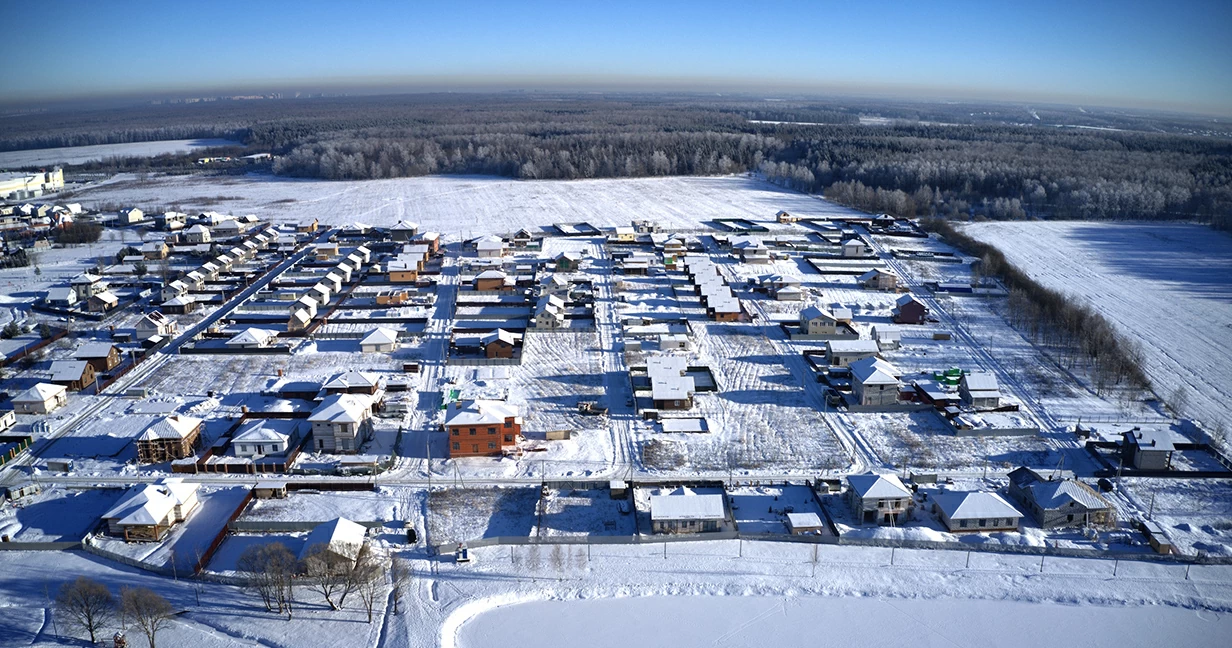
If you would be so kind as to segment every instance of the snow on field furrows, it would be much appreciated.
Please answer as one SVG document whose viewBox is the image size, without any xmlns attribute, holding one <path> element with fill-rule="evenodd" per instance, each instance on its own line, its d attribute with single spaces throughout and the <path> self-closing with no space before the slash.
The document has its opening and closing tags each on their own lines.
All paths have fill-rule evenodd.
<svg viewBox="0 0 1232 648">
<path fill-rule="evenodd" d="M 316 340 L 285 356 L 175 355 L 133 384 L 150 390 L 145 400 L 74 395 L 66 414 L 93 408 L 91 416 L 46 449 L 46 456 L 74 458 L 80 479 L 163 475 L 162 468 L 134 467 L 131 439 L 159 416 L 175 410 L 206 418 L 206 443 L 220 436 L 243 410 L 293 407 L 266 394 L 287 381 L 320 381 L 348 369 L 398 374 L 405 359 L 425 359 L 408 416 L 378 419 L 376 437 L 363 452 L 395 455 L 387 481 L 372 492 L 306 493 L 249 505 L 241 521 L 318 521 L 337 515 L 384 525 L 375 542 L 413 557 L 418 574 L 406 613 L 366 625 L 355 605 L 337 613 L 306 599 L 293 623 L 263 612 L 250 595 L 219 583 L 206 586 L 200 607 L 190 586 L 78 554 L 0 552 L 0 573 L 20 562 L 29 583 L 0 585 L 0 645 L 11 634 L 22 646 L 54 643 L 43 609 L 41 582 L 68 568 L 114 583 L 152 582 L 187 610 L 168 632 L 168 645 L 279 645 L 535 646 L 656 644 L 670 637 L 673 645 L 796 645 L 800 637 L 856 638 L 871 645 L 936 644 L 1038 645 L 1038 627 L 1062 628 L 1083 645 L 1129 645 L 1146 636 L 1221 643 L 1232 608 L 1232 567 L 1145 563 L 953 551 L 915 551 L 786 543 L 716 542 L 628 545 L 486 547 L 473 549 L 477 563 L 464 567 L 408 549 L 394 521 L 409 513 L 420 536 L 435 544 L 504 536 L 629 536 L 636 523 L 604 490 L 539 489 L 540 477 L 623 476 L 631 469 L 659 475 L 839 475 L 853 464 L 839 431 L 862 441 L 874 467 L 953 471 L 961 489 L 997 485 L 997 472 L 1018 465 L 1088 471 L 1094 466 L 1069 433 L 1047 429 L 1041 437 L 957 438 L 933 412 L 880 414 L 826 412 L 802 352 L 823 344 L 788 340 L 777 323 L 796 319 L 801 304 L 776 302 L 740 287 L 744 280 L 775 272 L 797 278 L 811 301 L 847 305 L 862 336 L 889 322 L 895 294 L 863 291 L 850 276 L 822 275 L 798 258 L 748 266 L 713 248 L 710 253 L 749 310 L 766 318 L 737 323 L 709 322 L 694 297 L 674 292 L 679 276 L 612 276 L 599 239 L 549 237 L 541 253 L 520 254 L 519 260 L 576 250 L 588 257 L 582 274 L 596 285 L 596 331 L 528 334 L 521 366 L 442 365 L 460 259 L 446 259 L 433 320 L 395 354 L 360 354 L 354 340 Z M 364 182 L 318 182 L 251 176 L 242 178 L 155 178 L 142 185 L 122 176 L 79 191 L 74 200 L 215 209 L 291 223 L 314 217 L 328 224 L 389 225 L 406 218 L 455 242 L 464 236 L 584 220 L 604 228 L 644 218 L 695 236 L 716 232 L 704 222 L 716 217 L 749 217 L 778 233 L 805 234 L 808 227 L 773 223 L 777 210 L 818 217 L 851 213 L 839 206 L 743 177 L 530 183 L 488 178 L 427 178 Z M 990 353 L 1014 383 L 1002 388 L 1047 420 L 1148 416 L 1138 405 L 1096 394 L 1006 323 L 1003 297 L 976 296 L 938 300 L 948 319 L 924 327 L 885 356 L 910 377 L 954 366 L 979 367 Z M 688 317 L 692 330 L 687 361 L 710 368 L 720 391 L 699 394 L 689 416 L 705 416 L 710 432 L 665 434 L 626 405 L 628 369 L 654 353 L 624 352 L 618 322 L 631 316 Z M 1128 480 L 1115 502 L 1129 512 L 1151 505 L 1182 550 L 1226 554 L 1232 546 L 1232 481 Z M 448 441 L 438 430 L 442 389 L 507 399 L 524 408 L 525 458 L 443 461 Z M 17 507 L 0 508 L 0 527 L 22 542 L 79 536 L 113 500 L 56 487 Z M 203 489 L 204 516 L 156 547 L 105 541 L 106 549 L 162 565 L 192 552 L 224 525 L 236 487 L 212 484 Z M 871 530 L 837 518 L 851 532 L 880 538 L 1096 547 L 1080 534 L 1025 528 L 1023 532 L 959 537 L 945 533 L 935 515 L 921 507 L 907 528 Z M 816 506 L 806 488 L 752 485 L 733 490 L 742 530 L 781 532 L 784 506 L 807 512 Z M 91 266 L 77 250 L 49 250 L 42 277 L 23 269 L 0 271 L 6 304 Z M 969 265 L 908 261 L 901 264 L 915 280 L 964 280 Z M 246 533 L 227 537 L 209 569 L 231 573 L 240 553 L 263 537 Z M 888 248 L 950 251 L 936 240 L 877 237 Z M 17 377 L 31 383 L 53 358 L 68 357 L 72 345 L 54 345 L 49 358 Z M 613 408 L 608 418 L 580 415 L 577 404 L 597 400 Z M 111 231 L 89 254 L 113 253 L 126 242 Z M 976 342 L 931 339 L 953 326 L 969 332 Z M 267 534 L 298 552 L 303 532 Z M 1211 290 L 1210 284 L 1184 277 L 1173 291 Z M 329 456 L 306 453 L 300 465 L 328 468 Z M 1116 626 L 1117 632 L 1092 631 L 1083 614 Z M 876 616 L 885 631 L 869 637 L 863 619 Z M 569 441 L 546 441 L 552 430 L 572 430 Z M 1121 543 L 1118 552 L 1145 552 L 1140 545 Z M 495 489 L 489 483 L 511 478 L 524 481 Z M 430 497 L 420 483 L 430 475 L 436 488 Z"/>
<path fill-rule="evenodd" d="M 1097 223 L 1085 222 L 991 222 L 966 226 L 966 232 L 1001 249 L 1009 260 L 1042 284 L 1087 302 L 1140 347 L 1146 359 L 1145 369 L 1160 396 L 1211 428 L 1232 431 L 1232 289 L 1232 237 L 1201 225 Z"/>
</svg>

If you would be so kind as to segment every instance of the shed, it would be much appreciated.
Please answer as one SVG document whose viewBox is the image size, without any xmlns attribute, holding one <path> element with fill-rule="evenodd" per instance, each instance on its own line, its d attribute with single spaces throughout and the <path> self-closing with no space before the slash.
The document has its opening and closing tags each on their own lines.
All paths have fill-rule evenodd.
<svg viewBox="0 0 1232 648">
<path fill-rule="evenodd" d="M 793 535 L 819 535 L 825 532 L 825 527 L 821 519 L 817 514 L 812 512 L 796 513 L 787 513 L 787 521 L 789 532 Z"/>
</svg>

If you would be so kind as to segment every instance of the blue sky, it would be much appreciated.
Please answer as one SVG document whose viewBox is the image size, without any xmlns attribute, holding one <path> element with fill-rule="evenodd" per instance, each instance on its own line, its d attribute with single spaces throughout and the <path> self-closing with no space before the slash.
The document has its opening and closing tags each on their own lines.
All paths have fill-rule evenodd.
<svg viewBox="0 0 1232 648">
<path fill-rule="evenodd" d="M 873 0 L 793 2 L 642 2 L 638 1 L 508 2 L 231 1 L 89 2 L 42 0 L 35 2 L 0 2 L 0 23 L 11 26 L 0 41 L 0 98 L 15 101 L 127 93 L 280 90 L 341 85 L 440 88 L 650 88 L 895 94 L 904 96 L 1001 99 L 1180 108 L 1232 115 L 1232 2 L 1069 1 L 1065 2 L 934 1 L 893 3 Z"/>
</svg>

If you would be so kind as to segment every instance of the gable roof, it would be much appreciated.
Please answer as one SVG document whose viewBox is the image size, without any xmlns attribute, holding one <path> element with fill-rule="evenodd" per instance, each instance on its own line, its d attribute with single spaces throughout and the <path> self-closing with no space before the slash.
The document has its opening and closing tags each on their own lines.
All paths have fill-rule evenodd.
<svg viewBox="0 0 1232 648">
<path fill-rule="evenodd" d="M 246 422 L 232 438 L 232 442 L 267 442 L 288 443 L 291 437 L 290 433 L 282 431 L 279 427 L 289 427 L 294 430 L 296 422 L 276 419 L 254 419 Z M 286 426 L 287 422 L 293 425 Z"/>
<path fill-rule="evenodd" d="M 384 344 L 393 344 L 398 342 L 398 331 L 394 329 L 385 327 L 378 327 L 366 335 L 361 341 L 361 345 Z"/>
<path fill-rule="evenodd" d="M 890 474 L 880 474 L 869 472 L 859 475 L 851 475 L 847 477 L 850 487 L 862 498 L 897 498 L 910 497 L 911 493 L 896 475 Z"/>
<path fill-rule="evenodd" d="M 849 367 L 855 380 L 864 385 L 891 384 L 898 384 L 901 373 L 894 365 L 882 359 L 874 357 L 867 357 L 851 363 Z"/>
<path fill-rule="evenodd" d="M 357 558 L 366 536 L 367 528 L 345 518 L 340 517 L 319 525 L 312 530 L 305 539 L 304 545 L 299 555 L 301 561 L 313 553 L 315 547 L 323 545 L 327 551 L 353 560 Z"/>
<path fill-rule="evenodd" d="M 247 345 L 254 344 L 263 345 L 276 336 L 275 332 L 268 330 L 255 327 L 246 329 L 228 340 L 225 344 L 229 346 L 237 345 Z"/>
<path fill-rule="evenodd" d="M 993 373 L 986 371 L 973 371 L 963 375 L 962 380 L 966 385 L 969 391 L 987 391 L 994 392 L 999 391 L 999 385 L 996 377 Z"/>
<path fill-rule="evenodd" d="M 75 358 L 84 360 L 109 357 L 112 351 L 116 348 L 114 344 L 107 342 L 88 342 L 77 349 L 72 356 Z"/>
<path fill-rule="evenodd" d="M 203 423 L 203 419 L 182 415 L 172 415 L 152 424 L 137 438 L 141 440 L 150 441 L 157 440 L 177 440 L 186 438 Z"/>
<path fill-rule="evenodd" d="M 82 375 L 89 363 L 84 360 L 59 360 L 52 362 L 50 369 L 52 375 L 51 380 L 56 381 L 75 381 L 81 379 Z"/>
<path fill-rule="evenodd" d="M 321 386 L 326 389 L 345 389 L 353 387 L 374 387 L 379 386 L 380 377 L 376 374 L 371 372 L 350 371 L 345 373 L 337 374 Z"/>
<path fill-rule="evenodd" d="M 524 337 L 520 334 L 515 333 L 502 329 L 498 329 L 481 337 L 482 344 L 486 345 L 494 343 L 499 341 L 515 347 L 520 340 Z"/>
</svg>

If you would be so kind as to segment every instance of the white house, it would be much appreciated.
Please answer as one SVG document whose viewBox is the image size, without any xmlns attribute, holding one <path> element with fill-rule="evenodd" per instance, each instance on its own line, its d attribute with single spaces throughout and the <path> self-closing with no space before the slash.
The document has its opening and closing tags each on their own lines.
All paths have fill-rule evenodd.
<svg viewBox="0 0 1232 648">
<path fill-rule="evenodd" d="M 46 383 L 39 383 L 13 398 L 14 411 L 21 414 L 46 414 L 59 408 L 67 403 L 67 388 L 61 385 Z"/>
<path fill-rule="evenodd" d="M 964 401 L 976 408 L 987 409 L 999 408 L 1000 398 L 999 384 L 995 375 L 987 371 L 973 371 L 963 375 L 960 381 L 959 388 L 960 394 Z"/>
<path fill-rule="evenodd" d="M 655 533 L 667 534 L 709 532 L 718 531 L 726 518 L 725 505 L 722 494 L 694 494 L 682 488 L 679 494 L 651 495 L 650 502 L 652 528 Z"/>
<path fill-rule="evenodd" d="M 477 256 L 481 258 L 498 258 L 503 256 L 506 251 L 506 245 L 503 239 L 497 236 L 492 235 L 480 238 L 476 243 L 476 248 Z"/>
<path fill-rule="evenodd" d="M 167 336 L 172 334 L 176 331 L 176 326 L 174 322 L 158 311 L 154 311 L 145 315 L 135 326 L 136 334 L 137 339 L 143 341 L 155 336 Z"/>
<path fill-rule="evenodd" d="M 393 352 L 398 347 L 398 331 L 394 329 L 385 327 L 378 327 L 366 335 L 360 342 L 361 351 L 364 353 L 384 353 Z"/>
<path fill-rule="evenodd" d="M 273 331 L 259 328 L 248 328 L 226 341 L 225 345 L 229 348 L 238 349 L 252 349 L 265 348 L 271 346 L 277 338 L 277 333 Z"/>
<path fill-rule="evenodd" d="M 211 233 L 209 228 L 201 224 L 196 224 L 184 231 L 182 235 L 184 242 L 188 244 L 205 244 L 211 242 Z"/>
<path fill-rule="evenodd" d="M 912 493 L 895 474 L 878 474 L 869 472 L 861 475 L 849 475 L 847 495 L 849 506 L 860 523 L 897 524 L 907 515 L 913 507 Z"/>
<path fill-rule="evenodd" d="M 270 419 L 253 419 L 244 423 L 232 439 L 232 447 L 236 456 L 244 458 L 254 458 L 269 455 L 280 455 L 286 453 L 292 440 L 292 433 L 299 422 L 292 420 Z"/>
</svg>

